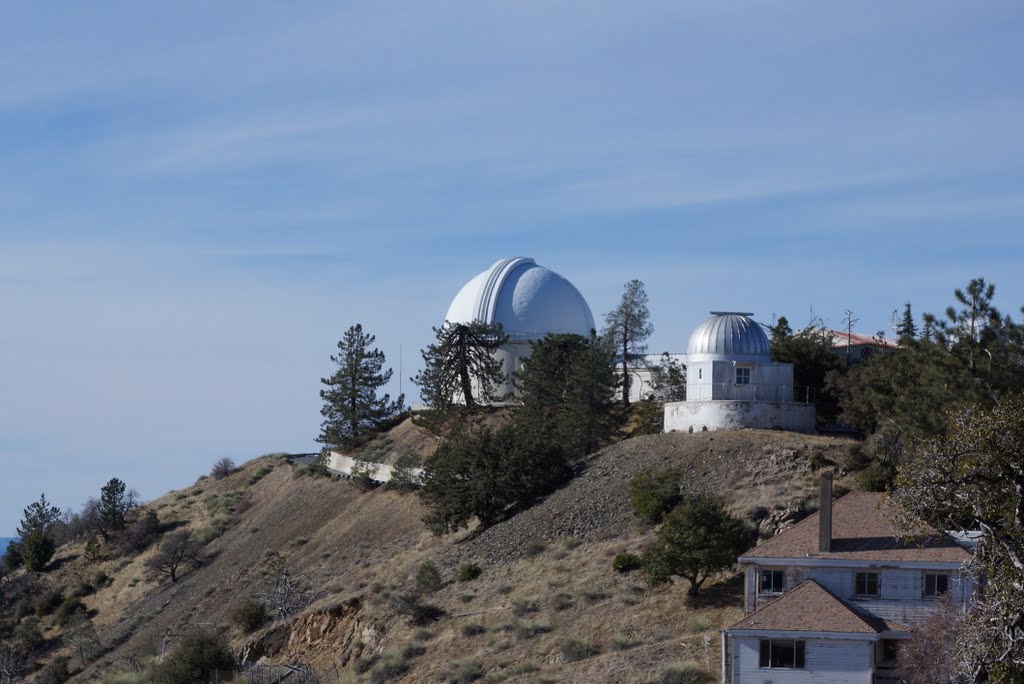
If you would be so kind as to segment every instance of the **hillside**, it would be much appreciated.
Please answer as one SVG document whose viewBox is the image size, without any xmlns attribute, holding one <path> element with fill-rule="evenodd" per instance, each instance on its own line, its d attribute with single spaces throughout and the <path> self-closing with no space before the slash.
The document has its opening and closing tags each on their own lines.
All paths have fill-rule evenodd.
<svg viewBox="0 0 1024 684">
<path fill-rule="evenodd" d="M 203 478 L 190 488 L 169 493 L 149 504 L 165 526 L 195 530 L 211 540 L 205 548 L 206 564 L 172 584 L 151 579 L 144 567 L 154 548 L 134 558 L 87 562 L 81 546 L 62 547 L 45 582 L 67 593 L 100 570 L 111 580 L 84 599 L 108 652 L 71 679 L 76 682 L 113 681 L 113 674 L 145 662 L 192 625 L 229 625 L 232 609 L 266 588 L 275 575 L 269 554 L 280 554 L 290 574 L 310 588 L 312 602 L 297 614 L 274 622 L 247 637 L 229 628 L 237 652 L 266 663 L 310 665 L 322 681 L 473 681 L 477 673 L 493 682 L 651 682 L 672 662 L 691 660 L 714 672 L 719 655 L 716 630 L 740 617 L 740 588 L 734 578 L 722 577 L 693 605 L 685 605 L 682 585 L 648 589 L 638 577 L 613 573 L 610 560 L 621 551 L 642 549 L 654 536 L 631 515 L 627 494 L 629 477 L 640 470 L 679 467 L 689 474 L 689 489 L 720 493 L 734 512 L 757 522 L 765 535 L 801 517 L 814 502 L 814 464 L 842 458 L 848 446 L 844 440 L 768 431 L 646 435 L 622 441 L 578 463 L 574 479 L 531 509 L 486 531 L 435 538 L 423 529 L 417 496 L 382 490 L 363 492 L 345 480 L 311 477 L 279 456 L 260 457 L 224 479 Z M 446 615 L 427 627 L 412 626 L 395 609 L 395 596 L 412 587 L 418 566 L 427 559 L 437 564 L 446 583 L 428 599 Z M 457 582 L 458 569 L 468 562 L 482 567 L 480 578 Z M 59 634 L 51 618 L 45 618 L 46 636 Z M 136 681 L 129 672 L 115 681 Z"/>
</svg>

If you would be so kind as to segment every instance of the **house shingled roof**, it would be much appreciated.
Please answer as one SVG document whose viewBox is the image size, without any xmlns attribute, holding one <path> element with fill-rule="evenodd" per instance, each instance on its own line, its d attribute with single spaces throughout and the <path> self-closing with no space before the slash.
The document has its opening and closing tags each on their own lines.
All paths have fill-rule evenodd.
<svg viewBox="0 0 1024 684">
<path fill-rule="evenodd" d="M 887 562 L 927 562 L 962 563 L 970 559 L 971 555 L 948 535 L 935 530 L 909 539 L 901 537 L 901 531 L 895 523 L 895 510 L 884 494 L 869 492 L 852 492 L 833 501 L 831 551 L 826 553 L 819 552 L 819 513 L 814 513 L 795 525 L 743 554 L 740 559 L 781 558 L 809 558 Z"/>
<path fill-rule="evenodd" d="M 909 627 L 872 615 L 841 599 L 813 580 L 807 580 L 774 601 L 729 627 L 725 631 L 740 630 L 787 631 L 802 632 L 828 632 L 874 634 L 889 631 L 909 632 Z"/>
</svg>

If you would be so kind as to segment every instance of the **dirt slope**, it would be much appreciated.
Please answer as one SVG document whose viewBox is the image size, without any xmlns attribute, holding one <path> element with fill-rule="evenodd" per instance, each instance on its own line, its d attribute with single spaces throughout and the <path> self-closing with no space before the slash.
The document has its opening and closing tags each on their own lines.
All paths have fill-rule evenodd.
<svg viewBox="0 0 1024 684">
<path fill-rule="evenodd" d="M 291 573 L 307 582 L 314 600 L 304 611 L 271 624 L 248 638 L 229 628 L 237 651 L 264 662 L 309 664 L 326 681 L 473 681 L 474 672 L 496 682 L 653 682 L 670 663 L 691 659 L 714 672 L 718 652 L 717 629 L 739 618 L 739 583 L 724 577 L 694 606 L 683 605 L 683 586 L 647 589 L 639 578 L 612 572 L 611 557 L 625 550 L 640 551 L 653 533 L 636 522 L 628 507 L 628 480 L 639 470 L 678 467 L 687 472 L 689 489 L 719 492 L 736 513 L 755 519 L 766 533 L 799 517 L 814 491 L 814 464 L 840 457 L 847 447 L 843 440 L 766 431 L 649 435 L 626 440 L 585 459 L 568 485 L 512 519 L 476 535 L 466 533 L 438 539 L 423 530 L 417 497 L 380 490 L 362 492 L 346 481 L 305 476 L 278 457 L 261 457 L 223 480 L 205 479 L 150 503 L 163 522 L 197 530 L 224 529 L 206 546 L 207 564 L 171 585 L 148 578 L 143 564 L 153 549 L 134 559 L 86 563 L 80 547 L 62 549 L 51 582 L 67 585 L 102 568 L 114 582 L 85 599 L 109 652 L 74 678 L 76 682 L 102 681 L 136 658 L 146 659 L 194 624 L 230 624 L 231 609 L 269 586 L 267 552 L 280 553 Z M 447 614 L 426 629 L 412 626 L 394 611 L 392 597 L 412 587 L 417 567 L 425 560 L 435 561 L 447 583 L 428 599 Z M 457 582 L 457 568 L 472 561 L 484 570 L 477 580 Z M 353 670 L 358 658 L 360 669 L 376 657 L 379 661 L 358 678 Z M 387 663 L 398 663 L 390 680 L 382 672 Z M 225 515 L 224 501 L 233 501 L 235 512 Z"/>
</svg>

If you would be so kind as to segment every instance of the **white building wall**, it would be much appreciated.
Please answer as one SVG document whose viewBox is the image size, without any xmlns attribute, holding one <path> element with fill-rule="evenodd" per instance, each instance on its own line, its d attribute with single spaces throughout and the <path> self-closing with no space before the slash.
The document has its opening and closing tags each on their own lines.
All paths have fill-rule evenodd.
<svg viewBox="0 0 1024 684">
<path fill-rule="evenodd" d="M 774 566 L 766 564 L 762 566 L 751 566 L 747 573 L 748 590 L 755 592 L 754 609 L 759 609 L 774 600 L 778 595 L 756 594 L 760 568 L 784 569 L 786 573 L 786 589 L 791 589 L 808 579 L 812 579 L 841 598 L 861 607 L 867 611 L 882 618 L 910 625 L 917 624 L 937 608 L 937 599 L 923 597 L 925 573 L 950 573 L 950 596 L 957 605 L 966 607 L 974 592 L 973 580 L 953 570 L 940 568 L 926 569 L 890 567 L 880 568 Z M 880 594 L 878 598 L 855 597 L 855 573 L 864 571 L 878 572 L 880 576 Z"/>
<path fill-rule="evenodd" d="M 759 639 L 755 637 L 734 637 L 731 650 L 732 660 L 732 684 L 739 684 L 846 684 L 872 684 L 872 675 L 874 642 L 869 640 L 833 639 L 806 639 L 806 667 L 801 669 L 763 668 L 759 666 Z"/>
<path fill-rule="evenodd" d="M 815 433 L 815 408 L 813 404 L 782 402 L 732 400 L 691 401 L 688 394 L 688 401 L 666 403 L 665 408 L 665 432 L 698 432 L 706 430 L 753 428 L 772 429 L 782 429 L 807 433 Z"/>
</svg>

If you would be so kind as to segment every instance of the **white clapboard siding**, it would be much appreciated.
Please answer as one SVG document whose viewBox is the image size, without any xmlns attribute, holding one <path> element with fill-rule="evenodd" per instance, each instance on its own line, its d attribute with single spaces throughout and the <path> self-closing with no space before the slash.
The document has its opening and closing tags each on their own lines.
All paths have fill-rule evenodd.
<svg viewBox="0 0 1024 684">
<path fill-rule="evenodd" d="M 935 598 L 923 598 L 924 575 L 928 570 L 893 567 L 878 568 L 826 567 L 791 567 L 785 567 L 787 590 L 795 587 L 805 580 L 813 579 L 840 598 L 847 600 L 882 618 L 910 625 L 918 623 L 935 610 L 937 603 Z M 876 598 L 860 597 L 855 595 L 855 573 L 859 571 L 871 571 L 880 573 L 880 596 Z M 933 572 L 950 572 L 950 596 L 957 605 L 964 605 L 973 596 L 973 580 L 955 573 L 940 569 Z M 759 569 L 773 567 L 768 564 L 752 568 L 748 575 L 748 589 L 755 592 Z M 774 600 L 777 596 L 757 595 L 756 607 L 760 608 Z"/>
<path fill-rule="evenodd" d="M 860 641 L 837 639 L 805 639 L 806 668 L 800 669 L 759 668 L 759 639 L 754 637 L 736 637 L 733 643 L 733 684 L 822 684 L 870 684 L 870 676 L 874 643 L 868 640 Z"/>
</svg>

